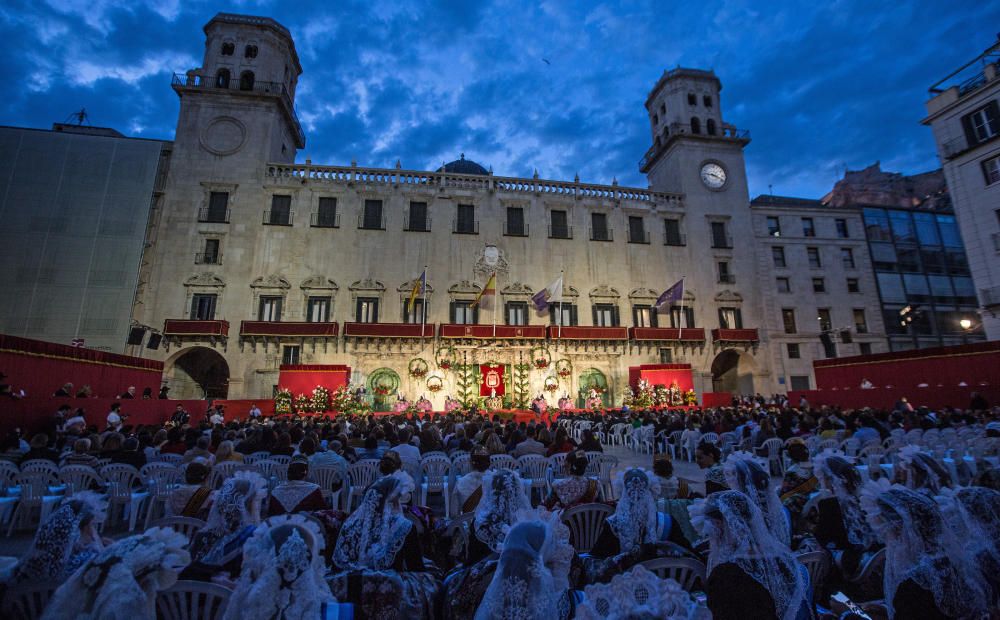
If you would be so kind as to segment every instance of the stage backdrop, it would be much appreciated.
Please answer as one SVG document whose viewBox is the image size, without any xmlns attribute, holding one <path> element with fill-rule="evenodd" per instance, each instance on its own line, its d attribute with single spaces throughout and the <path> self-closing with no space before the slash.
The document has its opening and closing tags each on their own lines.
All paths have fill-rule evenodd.
<svg viewBox="0 0 1000 620">
<path fill-rule="evenodd" d="M 0 382 L 11 385 L 15 392 L 23 390 L 28 397 L 39 398 L 50 396 L 66 382 L 74 383 L 74 392 L 89 384 L 93 396 L 109 398 L 119 395 L 132 386 L 136 387 L 136 395 L 140 396 L 146 387 L 151 388 L 154 396 L 158 394 L 161 383 L 163 363 L 157 361 L 30 339 L 0 335 L 0 371 L 8 376 Z"/>
<path fill-rule="evenodd" d="M 495 390 L 496 396 L 504 396 L 505 392 L 504 375 L 505 366 L 500 366 L 480 365 L 481 384 L 480 387 L 480 396 L 487 397 L 491 396 L 491 391 Z"/>
<path fill-rule="evenodd" d="M 351 371 L 350 367 L 345 365 L 281 365 L 279 371 L 279 387 L 290 390 L 294 398 L 301 394 L 311 396 L 314 389 L 318 386 L 326 387 L 331 393 L 341 386 L 348 385 Z"/>
<path fill-rule="evenodd" d="M 683 392 L 693 389 L 692 369 L 690 364 L 652 364 L 629 367 L 629 385 L 635 390 L 640 379 L 645 379 L 652 385 L 663 385 L 669 388 L 674 381 Z"/>
</svg>

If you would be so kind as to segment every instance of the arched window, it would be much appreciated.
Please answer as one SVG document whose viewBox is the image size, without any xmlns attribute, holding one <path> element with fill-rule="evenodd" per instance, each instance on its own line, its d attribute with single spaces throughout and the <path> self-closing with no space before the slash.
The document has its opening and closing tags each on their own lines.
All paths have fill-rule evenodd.
<svg viewBox="0 0 1000 620">
<path fill-rule="evenodd" d="M 230 86 L 231 74 L 229 70 L 225 68 L 220 68 L 217 73 L 216 78 L 216 88 L 229 88 Z"/>
<path fill-rule="evenodd" d="M 706 131 L 708 135 L 716 135 L 716 124 L 713 118 L 706 121 Z"/>
<path fill-rule="evenodd" d="M 258 49 L 256 45 L 247 45 L 245 48 L 245 52 L 244 54 L 245 58 L 250 59 L 256 58 L 258 53 Z"/>
<path fill-rule="evenodd" d="M 221 54 L 224 56 L 230 56 L 234 54 L 235 46 L 233 42 L 223 42 L 221 50 Z"/>
<path fill-rule="evenodd" d="M 696 117 L 692 117 L 690 121 L 691 131 L 692 134 L 701 134 L 700 120 Z"/>
<path fill-rule="evenodd" d="M 253 90 L 254 84 L 254 75 L 252 71 L 245 71 L 241 73 L 240 80 L 240 90 L 248 91 Z"/>
</svg>

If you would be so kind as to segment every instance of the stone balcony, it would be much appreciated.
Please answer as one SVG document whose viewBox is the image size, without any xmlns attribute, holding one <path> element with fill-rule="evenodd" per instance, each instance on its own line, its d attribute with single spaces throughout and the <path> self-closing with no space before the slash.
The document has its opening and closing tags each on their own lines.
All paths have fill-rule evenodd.
<svg viewBox="0 0 1000 620">
<path fill-rule="evenodd" d="M 172 319 L 168 319 L 164 321 L 163 335 L 165 350 L 169 350 L 171 344 L 179 344 L 191 342 L 209 342 L 213 347 L 217 344 L 225 345 L 228 339 L 229 331 L 229 322 L 224 320 Z"/>
<path fill-rule="evenodd" d="M 642 327 L 629 328 L 629 339 L 639 342 L 677 342 L 704 343 L 706 338 L 704 328 L 664 328 Z"/>
<path fill-rule="evenodd" d="M 518 340 L 538 340 L 546 338 L 546 327 L 542 325 L 523 326 L 495 325 L 441 324 L 439 334 L 442 339 L 465 339 L 474 340 L 493 339 Z"/>
</svg>

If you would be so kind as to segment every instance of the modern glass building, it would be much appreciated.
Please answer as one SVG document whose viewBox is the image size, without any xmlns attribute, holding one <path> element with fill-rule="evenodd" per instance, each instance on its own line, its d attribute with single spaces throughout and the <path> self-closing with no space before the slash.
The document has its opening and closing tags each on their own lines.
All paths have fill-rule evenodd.
<svg viewBox="0 0 1000 620">
<path fill-rule="evenodd" d="M 949 212 L 874 206 L 864 206 L 863 211 L 867 239 L 880 296 L 884 321 L 890 347 L 892 351 L 960 344 L 986 340 L 977 310 L 978 304 L 963 243 L 953 213 Z"/>
</svg>

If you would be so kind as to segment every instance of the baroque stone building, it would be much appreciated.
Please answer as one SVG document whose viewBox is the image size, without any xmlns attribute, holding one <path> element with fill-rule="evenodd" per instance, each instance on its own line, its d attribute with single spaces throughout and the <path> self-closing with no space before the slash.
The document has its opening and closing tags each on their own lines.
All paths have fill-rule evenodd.
<svg viewBox="0 0 1000 620">
<path fill-rule="evenodd" d="M 697 392 L 779 390 L 758 331 L 762 320 L 743 153 L 750 136 L 723 121 L 719 79 L 710 71 L 677 69 L 664 73 L 646 100 L 652 146 L 639 164 L 651 183 L 649 189 L 496 175 L 464 157 L 433 171 L 294 162 L 305 140 L 293 107 L 300 67 L 291 33 L 272 19 L 220 13 L 207 24 L 203 65 L 173 80 L 181 105 L 163 206 L 150 222 L 150 246 L 134 315 L 141 324 L 163 326 L 165 373 L 175 396 L 271 397 L 282 363 L 350 365 L 354 382 L 392 386 L 411 398 L 427 392 L 426 379 L 410 377 L 409 364 L 422 359 L 444 383 L 443 391 L 429 395 L 440 408 L 446 393 L 458 393 L 461 378 L 435 364 L 439 358 L 506 364 L 524 394 L 538 394 L 547 378 L 559 381 L 559 392 L 574 396 L 594 384 L 604 388 L 606 400 L 618 402 L 631 366 L 669 361 L 691 363 Z M 562 274 L 565 282 L 563 303 L 538 316 L 529 298 Z M 569 374 L 532 370 L 519 376 L 515 369 L 542 349 Z M 471 305 L 492 272 L 498 280 L 496 314 Z M 684 300 L 658 313 L 653 306 L 657 295 L 684 277 Z M 425 265 L 428 285 L 411 310 L 405 302 Z"/>
</svg>

